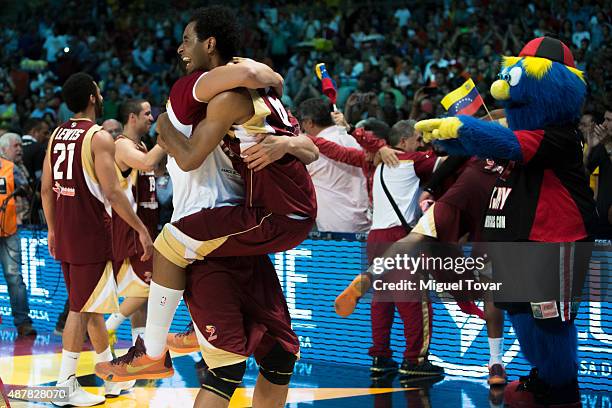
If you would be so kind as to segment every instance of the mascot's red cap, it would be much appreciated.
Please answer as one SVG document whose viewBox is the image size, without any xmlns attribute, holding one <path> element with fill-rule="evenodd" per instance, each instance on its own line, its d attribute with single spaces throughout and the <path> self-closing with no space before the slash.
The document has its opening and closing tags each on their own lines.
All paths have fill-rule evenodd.
<svg viewBox="0 0 612 408">
<path fill-rule="evenodd" d="M 565 65 L 570 67 L 575 68 L 574 58 L 569 48 L 562 41 L 549 37 L 540 37 L 530 41 L 530 42 L 526 44 L 519 54 L 519 56 L 528 56 L 545 58 Z"/>
</svg>

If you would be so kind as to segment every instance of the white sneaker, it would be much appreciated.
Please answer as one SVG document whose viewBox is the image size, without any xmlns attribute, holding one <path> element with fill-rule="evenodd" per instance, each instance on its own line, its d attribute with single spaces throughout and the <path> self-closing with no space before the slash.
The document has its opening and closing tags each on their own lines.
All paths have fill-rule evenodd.
<svg viewBox="0 0 612 408">
<path fill-rule="evenodd" d="M 115 382 L 105 381 L 104 384 L 105 396 L 109 398 L 113 398 L 117 397 L 122 393 L 120 392 L 130 390 L 134 387 L 136 380 L 120 382 Z"/>
<path fill-rule="evenodd" d="M 54 401 L 50 401 L 57 406 L 76 406 L 81 407 L 92 406 L 104 403 L 105 401 L 105 397 L 97 394 L 90 393 L 82 389 L 76 377 L 73 374 L 69 379 L 61 383 L 57 383 L 56 387 L 64 387 L 68 388 L 68 398 Z"/>
</svg>

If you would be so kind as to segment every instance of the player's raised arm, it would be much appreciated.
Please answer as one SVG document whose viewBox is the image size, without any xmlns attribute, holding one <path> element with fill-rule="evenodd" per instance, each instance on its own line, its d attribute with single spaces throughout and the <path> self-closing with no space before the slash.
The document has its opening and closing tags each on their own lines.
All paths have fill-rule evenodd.
<svg viewBox="0 0 612 408">
<path fill-rule="evenodd" d="M 152 254 L 153 243 L 147 229 L 140 219 L 133 210 L 124 192 L 120 187 L 115 170 L 115 145 L 112 137 L 108 132 L 101 130 L 95 134 L 92 140 L 91 147 L 94 158 L 94 168 L 102 190 L 112 207 L 122 219 L 126 221 L 139 235 L 139 239 L 144 250 L 142 261 L 147 260 Z"/>
<path fill-rule="evenodd" d="M 278 95 L 282 95 L 283 87 L 283 77 L 264 64 L 250 59 L 235 58 L 234 63 L 214 68 L 198 80 L 194 93 L 198 100 L 202 102 L 208 102 L 219 93 L 236 88 L 243 87 L 253 89 L 273 87 Z"/>
<path fill-rule="evenodd" d="M 185 138 L 181 133 L 177 131 L 165 115 L 159 115 L 157 128 L 159 133 L 158 142 L 167 150 L 169 155 L 173 156 L 180 168 L 184 171 L 189 171 L 197 169 L 211 152 L 216 148 L 234 123 L 242 123 L 250 118 L 253 113 L 251 103 L 245 99 L 246 97 L 238 91 L 226 91 L 213 98 L 207 108 L 207 117 L 198 124 L 189 139 Z"/>
<path fill-rule="evenodd" d="M 115 141 L 115 146 L 116 150 L 115 154 L 115 158 L 118 164 L 125 164 L 127 167 L 146 172 L 151 171 L 155 171 L 160 162 L 162 161 L 166 154 L 163 148 L 156 144 L 150 151 L 146 153 L 138 149 L 134 143 L 131 140 L 124 138 Z"/>
</svg>

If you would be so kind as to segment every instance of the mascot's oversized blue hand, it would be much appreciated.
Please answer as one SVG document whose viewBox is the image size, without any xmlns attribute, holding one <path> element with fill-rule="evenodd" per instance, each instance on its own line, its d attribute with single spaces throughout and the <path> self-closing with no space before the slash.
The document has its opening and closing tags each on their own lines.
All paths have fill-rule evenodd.
<svg viewBox="0 0 612 408">
<path fill-rule="evenodd" d="M 461 121 L 461 125 L 458 129 L 458 137 L 455 139 L 437 141 L 448 153 L 452 154 L 475 155 L 482 158 L 503 159 L 518 161 L 522 161 L 522 154 L 519 142 L 513 132 L 509 129 L 495 122 L 488 122 L 464 115 L 456 117 Z"/>
</svg>

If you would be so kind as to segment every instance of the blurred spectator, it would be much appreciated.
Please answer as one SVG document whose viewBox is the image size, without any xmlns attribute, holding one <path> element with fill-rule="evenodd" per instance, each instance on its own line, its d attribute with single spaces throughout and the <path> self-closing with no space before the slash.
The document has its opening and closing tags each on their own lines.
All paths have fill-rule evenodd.
<svg viewBox="0 0 612 408">
<path fill-rule="evenodd" d="M 599 219 L 596 237 L 604 239 L 612 239 L 612 136 L 612 107 L 609 107 L 604 114 L 604 120 L 602 124 L 595 125 L 591 139 L 591 145 L 588 146 L 586 167 L 591 174 L 598 166 L 599 170 L 599 174 L 596 197 L 597 210 L 599 214 Z"/>
<path fill-rule="evenodd" d="M 27 178 L 25 178 L 14 162 L 21 160 L 21 140 L 18 134 L 12 133 L 6 133 L 0 137 L 0 189 L 0 212 L 2 212 L 0 219 L 0 260 L 7 284 L 14 323 L 17 328 L 19 336 L 35 336 L 36 332 L 32 326 L 32 321 L 29 316 L 29 308 L 26 288 L 21 273 L 21 243 L 17 231 L 17 212 L 15 200 L 16 193 L 28 186 Z"/>
<path fill-rule="evenodd" d="M 361 169 L 331 160 L 322 154 L 318 160 L 307 166 L 315 187 L 317 198 L 318 212 L 316 221 L 318 230 L 322 231 L 345 232 L 365 232 L 369 230 L 370 224 L 368 213 L 369 202 L 366 185 L 366 180 Z M 346 147 L 361 148 L 354 138 L 347 134 L 346 129 L 334 125 L 331 115 L 331 108 L 329 103 L 319 98 L 312 98 L 301 103 L 298 108 L 297 115 L 302 130 L 309 135 L 325 139 Z"/>
<path fill-rule="evenodd" d="M 103 129 L 107 131 L 115 138 L 123 133 L 123 127 L 122 125 L 118 120 L 114 119 L 107 119 L 102 123 Z"/>
<path fill-rule="evenodd" d="M 39 181 L 42 174 L 42 165 L 45 155 L 50 132 L 50 127 L 44 120 L 36 118 L 31 118 L 26 121 L 23 127 L 24 133 L 22 137 L 23 163 L 29 174 L 33 178 L 35 182 Z"/>
<path fill-rule="evenodd" d="M 17 109 L 16 103 L 14 102 L 12 93 L 6 93 L 2 96 L 2 100 L 0 106 L 0 127 L 13 127 L 18 122 Z"/>
</svg>

